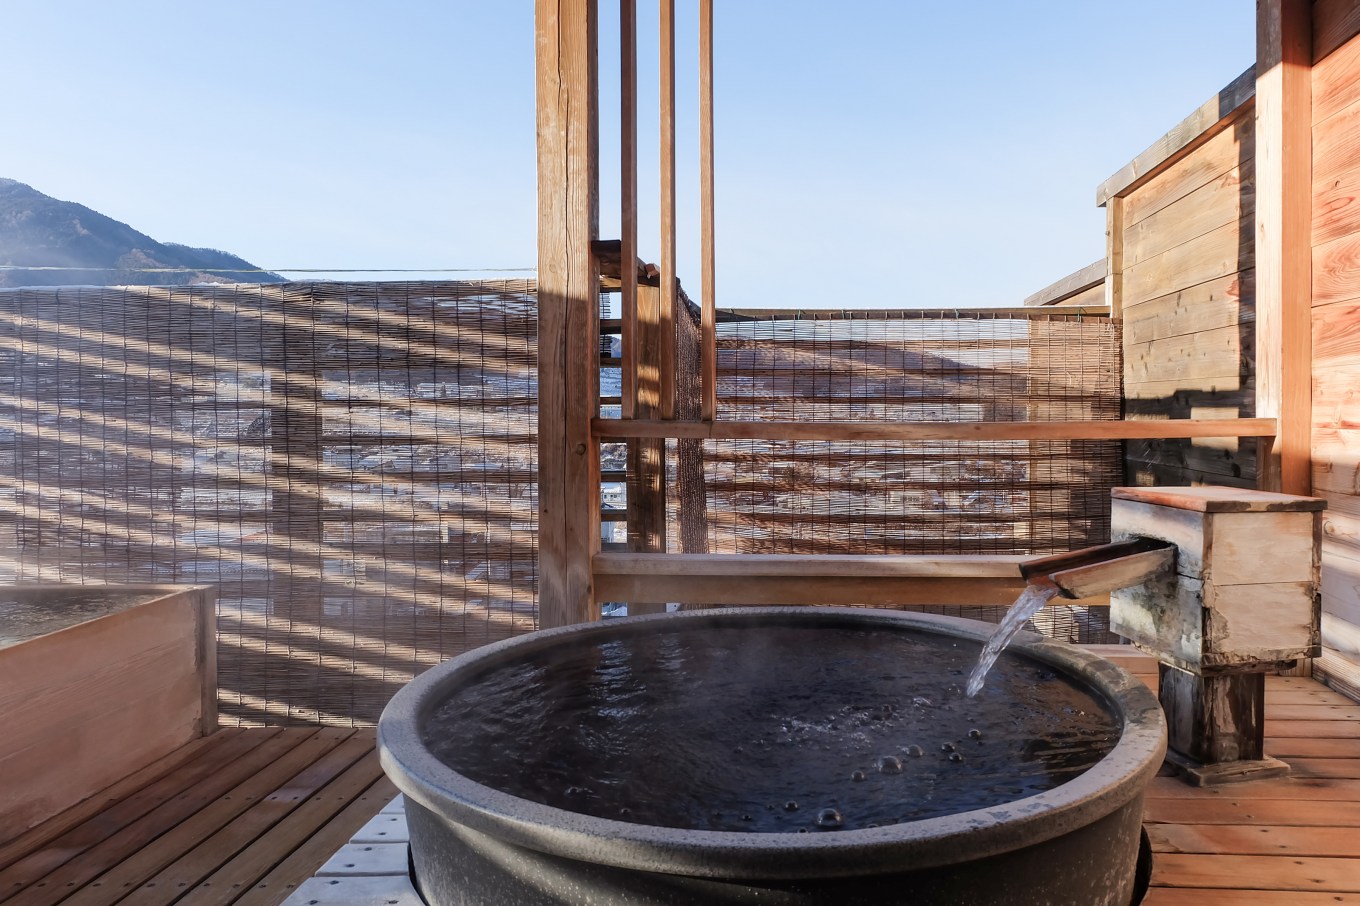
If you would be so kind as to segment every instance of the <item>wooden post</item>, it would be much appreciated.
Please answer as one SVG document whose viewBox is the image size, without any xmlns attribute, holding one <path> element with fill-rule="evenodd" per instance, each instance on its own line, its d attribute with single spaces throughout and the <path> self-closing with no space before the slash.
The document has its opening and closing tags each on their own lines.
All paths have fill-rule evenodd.
<svg viewBox="0 0 1360 906">
<path fill-rule="evenodd" d="M 659 364 L 661 370 L 662 390 L 660 413 L 663 419 L 674 418 L 674 377 L 676 365 L 674 316 L 678 291 L 678 279 L 676 271 L 676 180 L 675 150 L 676 146 L 675 111 L 675 0 L 660 0 L 660 147 L 660 277 L 661 281 L 660 324 L 662 339 Z"/>
<path fill-rule="evenodd" d="M 595 0 L 536 0 L 536 43 L 538 174 L 539 406 L 539 623 L 546 628 L 598 619 L 599 612 L 592 588 L 591 561 L 600 546 L 599 447 L 591 432 L 591 419 L 598 411 L 599 382 L 598 339 L 598 273 L 590 248 L 598 233 L 597 84 L 597 9 Z"/>
<path fill-rule="evenodd" d="M 667 549 L 667 520 L 665 438 L 629 438 L 628 445 L 628 536 L 630 551 L 637 553 L 665 553 Z M 638 373 L 636 410 L 638 418 L 657 418 L 660 414 L 661 387 L 660 354 L 662 343 L 660 316 L 660 287 L 644 284 L 638 288 Z M 629 601 L 629 615 L 664 611 L 664 604 Z"/>
<path fill-rule="evenodd" d="M 621 417 L 626 419 L 636 417 L 635 405 L 637 394 L 637 321 L 638 283 L 636 266 L 638 241 L 637 216 L 637 45 L 636 0 L 620 0 L 620 160 L 621 240 L 620 244 L 621 328 Z"/>
<path fill-rule="evenodd" d="M 1311 492 L 1311 30 L 1312 3 L 1307 0 L 1259 0 L 1257 25 L 1255 261 L 1256 265 L 1256 416 L 1277 418 L 1279 431 L 1273 441 L 1262 444 L 1259 460 L 1259 487 L 1304 496 Z"/>
<path fill-rule="evenodd" d="M 716 417 L 716 310 L 714 221 L 713 52 L 713 0 L 700 0 L 700 61 L 699 70 L 700 106 L 701 262 L 701 283 L 700 388 L 701 396 L 700 419 L 711 422 Z"/>
<path fill-rule="evenodd" d="M 1112 196 L 1105 201 L 1107 224 L 1105 297 L 1110 310 L 1111 319 L 1122 319 L 1123 295 L 1123 240 L 1125 201 L 1122 196 Z"/>
</svg>

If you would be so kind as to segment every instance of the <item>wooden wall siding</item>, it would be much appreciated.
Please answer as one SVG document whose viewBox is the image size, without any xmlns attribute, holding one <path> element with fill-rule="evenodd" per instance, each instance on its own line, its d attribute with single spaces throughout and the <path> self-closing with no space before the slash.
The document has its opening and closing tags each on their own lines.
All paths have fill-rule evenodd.
<svg viewBox="0 0 1360 906">
<path fill-rule="evenodd" d="M 1122 205 L 1119 253 L 1123 328 L 1125 417 L 1132 419 L 1251 417 L 1254 413 L 1254 271 L 1255 153 L 1253 105 L 1249 100 L 1230 113 L 1227 125 L 1217 124 L 1213 135 L 1123 195 L 1107 202 Z M 1246 439 L 1131 441 L 1126 446 L 1126 480 L 1133 484 L 1220 484 L 1250 487 L 1256 482 L 1256 442 Z"/>
<path fill-rule="evenodd" d="M 1352 664 L 1360 664 L 1360 375 L 1360 36 L 1360 3 L 1323 0 L 1314 5 L 1314 47 L 1316 59 L 1312 75 L 1312 277 L 1313 281 L 1312 468 L 1313 492 L 1329 501 L 1324 517 L 1323 576 L 1324 645 Z"/>
</svg>

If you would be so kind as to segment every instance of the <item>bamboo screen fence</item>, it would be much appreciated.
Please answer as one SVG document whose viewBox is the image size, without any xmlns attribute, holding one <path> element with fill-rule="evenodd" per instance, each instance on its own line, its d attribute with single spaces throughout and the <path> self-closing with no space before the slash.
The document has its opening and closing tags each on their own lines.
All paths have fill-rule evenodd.
<svg viewBox="0 0 1360 906">
<path fill-rule="evenodd" d="M 702 444 L 710 553 L 1040 554 L 1088 546 L 1109 540 L 1109 489 L 1121 480 L 1120 442 L 785 442 L 709 440 Z M 906 311 L 891 318 L 864 312 L 792 317 L 783 312 L 730 318 L 718 325 L 718 417 L 743 420 L 962 421 L 1029 421 L 1120 418 L 1120 334 L 1109 318 L 1025 312 Z"/>
<path fill-rule="evenodd" d="M 219 592 L 219 682 L 224 721 L 369 723 L 396 689 L 423 669 L 459 651 L 535 627 L 536 306 L 532 283 L 291 284 L 263 286 L 69 289 L 0 292 L 0 374 L 6 382 L 0 414 L 9 442 L 0 476 L 0 492 L 14 531 L 13 574 L 27 580 L 183 582 L 214 584 Z"/>
<path fill-rule="evenodd" d="M 0 292 L 0 523 L 12 533 L 1 579 L 212 584 L 219 593 L 219 682 L 224 722 L 365 724 L 374 720 L 390 695 L 418 671 L 464 650 L 534 628 L 536 618 L 536 298 L 532 282 L 330 284 L 11 290 Z M 1118 478 L 1118 444 L 777 444 L 704 442 L 687 445 L 679 483 L 704 506 L 690 507 L 685 547 L 729 551 L 912 552 L 1046 551 L 1104 540 L 1108 488 Z M 1104 319 L 1030 315 L 1001 318 L 939 313 L 900 320 L 749 318 L 722 326 L 720 417 L 935 419 L 1117 418 L 1118 328 Z"/>
</svg>

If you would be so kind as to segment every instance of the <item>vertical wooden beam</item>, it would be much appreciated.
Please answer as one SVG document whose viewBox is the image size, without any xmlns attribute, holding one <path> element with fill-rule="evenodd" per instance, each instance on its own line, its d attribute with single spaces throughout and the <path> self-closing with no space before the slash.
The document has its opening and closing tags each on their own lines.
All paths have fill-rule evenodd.
<svg viewBox="0 0 1360 906">
<path fill-rule="evenodd" d="M 641 553 L 664 553 L 668 550 L 665 438 L 631 438 L 628 447 L 628 479 L 627 496 L 629 549 Z M 663 345 L 660 327 L 660 287 L 647 285 L 639 287 L 637 312 L 638 328 L 638 385 L 637 418 L 648 419 L 659 418 L 661 392 L 660 351 Z M 641 603 L 629 601 L 629 615 L 664 612 L 664 604 Z"/>
<path fill-rule="evenodd" d="M 1305 495 L 1311 493 L 1311 6 L 1310 0 L 1259 0 L 1257 30 L 1255 259 L 1256 265 L 1256 416 L 1277 418 L 1279 428 L 1273 443 L 1263 447 L 1259 463 L 1261 488 Z"/>
<path fill-rule="evenodd" d="M 660 234 L 661 246 L 660 278 L 661 282 L 660 317 L 662 340 L 660 359 L 662 390 L 660 412 L 662 419 L 674 418 L 675 330 L 674 321 L 678 289 L 676 268 L 675 59 L 675 0 L 659 0 L 660 6 Z"/>
<path fill-rule="evenodd" d="M 1110 317 L 1115 320 L 1122 318 L 1123 292 L 1123 255 L 1124 239 L 1125 199 L 1119 195 L 1108 199 L 1105 204 L 1107 221 L 1106 234 L 1106 273 L 1105 288 L 1106 302 L 1110 309 Z"/>
<path fill-rule="evenodd" d="M 638 286 L 636 262 L 638 257 L 637 83 L 637 33 L 636 0 L 620 0 L 620 94 L 621 240 L 620 249 L 621 309 L 621 416 L 626 419 L 635 417 L 637 393 L 637 320 Z"/>
<path fill-rule="evenodd" d="M 596 0 L 536 0 L 536 71 L 538 164 L 539 416 L 539 625 L 546 628 L 591 620 L 600 615 L 593 595 L 591 562 L 600 545 L 599 449 L 590 429 L 590 418 L 598 412 L 598 273 L 590 250 L 598 232 L 597 89 Z"/>
<path fill-rule="evenodd" d="M 713 421 L 716 411 L 716 319 L 714 219 L 713 46 L 713 0 L 700 0 L 699 49 L 700 133 L 701 233 L 701 321 L 700 352 L 701 420 Z"/>
</svg>

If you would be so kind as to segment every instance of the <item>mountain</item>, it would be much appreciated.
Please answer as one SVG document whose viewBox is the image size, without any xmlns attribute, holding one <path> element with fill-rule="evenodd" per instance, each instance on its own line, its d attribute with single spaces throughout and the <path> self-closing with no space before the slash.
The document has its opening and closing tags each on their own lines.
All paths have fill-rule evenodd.
<svg viewBox="0 0 1360 906">
<path fill-rule="evenodd" d="M 259 283 L 282 282 L 284 278 L 274 273 L 239 273 L 259 269 L 240 257 L 218 250 L 160 242 L 122 223 L 80 204 L 55 199 L 15 180 L 0 178 L 0 265 L 69 268 L 73 270 L 0 270 L 0 287 L 55 285 L 180 285 L 196 283 Z M 147 268 L 190 268 L 176 273 L 147 272 Z M 79 268 L 113 269 L 109 270 L 83 270 Z"/>
</svg>

